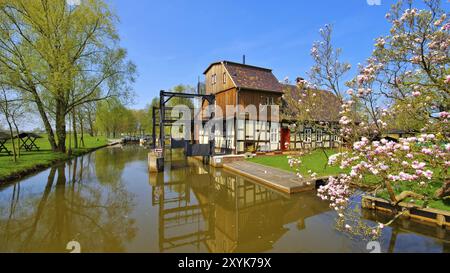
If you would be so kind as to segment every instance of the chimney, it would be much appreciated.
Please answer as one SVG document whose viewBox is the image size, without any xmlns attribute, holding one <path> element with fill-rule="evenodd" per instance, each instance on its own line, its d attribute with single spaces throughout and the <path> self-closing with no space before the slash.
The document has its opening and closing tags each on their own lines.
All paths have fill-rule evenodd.
<svg viewBox="0 0 450 273">
<path fill-rule="evenodd" d="M 246 62 L 246 55 L 243 55 L 243 63 L 245 66 Z"/>
<path fill-rule="evenodd" d="M 303 83 L 304 79 L 305 78 L 299 77 L 296 78 L 296 83 L 299 84 Z"/>
</svg>

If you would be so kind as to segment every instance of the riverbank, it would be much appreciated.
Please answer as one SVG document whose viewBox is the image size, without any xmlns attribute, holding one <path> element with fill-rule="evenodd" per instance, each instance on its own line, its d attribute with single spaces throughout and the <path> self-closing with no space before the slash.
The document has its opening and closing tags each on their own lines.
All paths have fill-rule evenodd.
<svg viewBox="0 0 450 273">
<path fill-rule="evenodd" d="M 325 156 L 324 151 L 319 149 L 309 154 L 301 156 L 302 163 L 301 174 L 307 176 L 309 175 L 308 171 L 310 170 L 319 177 L 327 177 L 331 176 L 336 177 L 343 171 L 337 166 L 328 166 L 328 157 L 335 153 L 335 150 L 326 150 L 327 157 Z M 286 155 L 278 155 L 276 156 L 263 156 L 247 159 L 248 162 L 255 163 L 268 167 L 270 167 L 289 172 L 294 173 L 297 171 L 290 166 Z M 394 190 L 397 195 L 405 191 L 413 191 L 419 194 L 427 196 L 433 196 L 436 191 L 442 187 L 442 182 L 438 181 L 430 181 L 425 188 L 417 183 L 415 184 L 407 182 L 399 182 L 397 186 Z M 434 200 L 434 199 L 429 200 L 426 204 L 421 200 L 413 200 L 413 198 L 408 198 L 403 201 L 406 203 L 410 203 L 417 206 L 422 206 L 445 211 L 450 211 L 450 201 L 447 199 Z M 354 184 L 353 186 L 364 191 L 369 190 L 373 190 L 378 178 L 375 176 L 366 177 L 364 184 Z M 386 190 L 378 191 L 377 197 L 385 200 L 389 200 L 389 195 Z"/>
<path fill-rule="evenodd" d="M 40 151 L 26 152 L 22 151 L 20 156 L 15 163 L 12 156 L 0 155 L 0 184 L 3 184 L 17 180 L 22 179 L 27 176 L 46 169 L 55 164 L 66 161 L 72 158 L 80 156 L 108 146 L 108 140 L 104 137 L 95 137 L 85 136 L 85 147 L 77 149 L 73 149 L 71 155 L 51 151 L 47 138 L 44 135 L 43 138 L 36 140 L 37 147 L 40 147 Z M 6 145 L 8 149 L 12 150 L 12 145 L 10 141 Z"/>
</svg>

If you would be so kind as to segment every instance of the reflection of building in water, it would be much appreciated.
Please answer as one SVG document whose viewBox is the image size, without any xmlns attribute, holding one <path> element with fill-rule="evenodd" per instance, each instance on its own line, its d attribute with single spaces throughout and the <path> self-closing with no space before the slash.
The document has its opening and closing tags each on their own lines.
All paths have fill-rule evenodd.
<svg viewBox="0 0 450 273">
<path fill-rule="evenodd" d="M 278 241 L 288 230 L 284 225 L 296 222 L 299 229 L 305 228 L 305 219 L 328 210 L 328 205 L 317 201 L 314 194 L 303 195 L 290 199 L 267 188 L 247 181 L 239 177 L 213 169 L 208 170 L 192 161 L 194 165 L 190 168 L 176 170 L 172 169 L 169 176 L 165 175 L 158 176 L 158 186 L 153 187 L 153 205 L 159 205 L 159 226 L 160 251 L 165 251 L 186 245 L 199 246 L 203 242 L 211 252 L 260 252 L 272 249 L 274 243 Z"/>
</svg>

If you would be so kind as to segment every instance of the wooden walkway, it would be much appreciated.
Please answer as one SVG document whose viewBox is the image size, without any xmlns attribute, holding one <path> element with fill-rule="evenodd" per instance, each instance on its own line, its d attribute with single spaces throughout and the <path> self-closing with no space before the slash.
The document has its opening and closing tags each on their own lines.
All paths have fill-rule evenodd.
<svg viewBox="0 0 450 273">
<path fill-rule="evenodd" d="M 270 167 L 246 161 L 236 161 L 224 164 L 224 169 L 225 169 L 251 179 L 277 190 L 290 194 L 308 191 L 315 190 L 316 186 L 316 181 L 304 180 L 300 179 L 293 173 Z"/>
</svg>

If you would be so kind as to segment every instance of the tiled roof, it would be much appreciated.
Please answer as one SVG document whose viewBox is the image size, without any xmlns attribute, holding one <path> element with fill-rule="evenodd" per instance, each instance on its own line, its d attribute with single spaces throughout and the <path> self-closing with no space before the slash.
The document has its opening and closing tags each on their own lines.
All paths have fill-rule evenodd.
<svg viewBox="0 0 450 273">
<path fill-rule="evenodd" d="M 209 69 L 214 65 L 222 63 L 230 75 L 237 88 L 266 91 L 283 93 L 282 88 L 277 78 L 273 74 L 271 69 L 264 68 L 260 67 L 237 63 L 228 61 L 224 61 L 211 64 L 205 72 L 205 75 Z"/>
<path fill-rule="evenodd" d="M 340 101 L 337 96 L 330 92 L 324 90 L 310 89 L 309 92 L 313 92 L 317 94 L 319 98 L 316 103 L 316 106 L 311 109 L 311 114 L 315 121 L 332 122 L 338 122 L 340 118 L 341 105 Z M 302 92 L 297 86 L 293 85 L 289 85 L 283 84 L 282 86 L 284 93 L 289 92 L 294 100 L 299 100 Z"/>
</svg>

